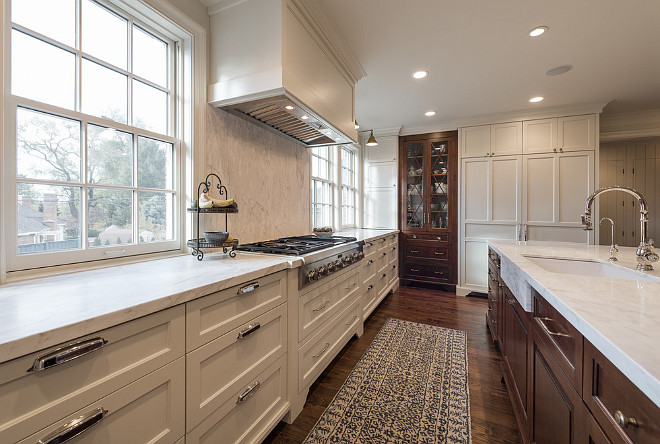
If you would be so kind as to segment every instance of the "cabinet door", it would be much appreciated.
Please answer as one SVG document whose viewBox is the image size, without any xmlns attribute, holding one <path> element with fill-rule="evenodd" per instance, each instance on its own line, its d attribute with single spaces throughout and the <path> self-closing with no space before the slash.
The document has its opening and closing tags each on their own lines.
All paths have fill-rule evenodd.
<svg viewBox="0 0 660 444">
<path fill-rule="evenodd" d="M 463 247 L 464 249 L 463 259 L 464 281 L 466 286 L 487 288 L 487 272 L 488 268 L 487 253 L 487 243 L 482 240 L 466 240 Z"/>
<path fill-rule="evenodd" d="M 492 156 L 509 155 L 522 154 L 522 122 L 509 122 L 490 126 L 490 135 L 491 149 L 490 151 Z"/>
<path fill-rule="evenodd" d="M 475 158 L 465 159 L 462 161 L 463 202 L 463 215 L 465 223 L 476 222 L 488 222 L 489 185 L 490 181 L 489 174 L 489 169 L 490 159 L 483 157 L 481 158 Z"/>
<path fill-rule="evenodd" d="M 365 188 L 365 216 L 364 227 L 378 229 L 397 229 L 396 217 L 397 213 L 396 191 L 396 187 Z"/>
<path fill-rule="evenodd" d="M 560 152 L 573 151 L 596 150 L 596 115 L 591 114 L 587 115 L 582 115 L 558 118 L 557 132 L 558 136 L 557 147 Z"/>
<path fill-rule="evenodd" d="M 580 217 L 583 213 L 586 200 L 594 190 L 594 152 L 590 151 L 580 151 L 582 152 L 564 153 L 556 155 L 556 167 L 558 176 L 556 180 L 557 188 L 555 193 L 556 201 L 556 222 L 561 225 L 581 228 Z"/>
<path fill-rule="evenodd" d="M 426 162 L 425 149 L 426 142 L 421 141 L 412 141 L 404 143 L 404 151 L 406 172 L 405 173 L 405 187 L 406 197 L 405 201 L 406 209 L 406 213 L 404 229 L 409 230 L 422 229 L 425 223 L 426 215 L 425 199 L 426 195 L 424 187 L 425 183 L 424 176 Z"/>
<path fill-rule="evenodd" d="M 504 305 L 503 356 L 503 362 L 505 373 L 510 392 L 514 394 L 514 409 L 527 418 L 527 385 L 528 337 L 529 321 L 524 315 L 524 311 L 508 288 L 504 286 L 502 290 L 505 301 Z"/>
<path fill-rule="evenodd" d="M 552 225 L 555 221 L 555 194 L 557 173 L 556 173 L 555 154 L 543 154 L 541 155 L 524 156 L 523 163 L 523 223 L 545 225 Z"/>
<path fill-rule="evenodd" d="M 431 141 L 429 148 L 429 159 L 430 183 L 428 197 L 429 195 L 429 215 L 427 218 L 427 223 L 431 229 L 449 229 L 450 213 L 455 211 L 450 200 L 450 188 L 454 185 L 449 179 L 450 175 L 449 140 L 443 140 L 441 141 Z"/>
<path fill-rule="evenodd" d="M 480 157 L 489 156 L 491 152 L 491 132 L 490 125 L 483 125 L 481 126 L 467 127 L 461 128 L 462 157 Z"/>
<path fill-rule="evenodd" d="M 551 118 L 549 119 L 532 120 L 523 122 L 523 154 L 544 153 L 553 152 L 557 147 L 557 118 Z"/>
<path fill-rule="evenodd" d="M 490 191 L 489 220 L 493 222 L 516 224 L 520 223 L 521 213 L 520 209 L 522 177 L 522 156 L 508 156 L 489 159 L 489 165 Z"/>
<path fill-rule="evenodd" d="M 532 329 L 533 347 L 532 386 L 532 400 L 531 441 L 537 444 L 563 444 L 584 443 L 578 436 L 587 429 L 585 422 L 586 409 L 580 397 L 539 340 L 535 329 Z"/>
</svg>

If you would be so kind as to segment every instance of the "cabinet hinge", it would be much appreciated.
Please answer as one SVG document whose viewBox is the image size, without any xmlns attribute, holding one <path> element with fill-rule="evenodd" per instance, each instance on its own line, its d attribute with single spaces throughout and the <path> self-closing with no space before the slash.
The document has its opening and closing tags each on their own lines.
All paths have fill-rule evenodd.
<svg viewBox="0 0 660 444">
<path fill-rule="evenodd" d="M 636 169 L 632 168 L 632 174 L 635 174 L 635 170 Z"/>
</svg>

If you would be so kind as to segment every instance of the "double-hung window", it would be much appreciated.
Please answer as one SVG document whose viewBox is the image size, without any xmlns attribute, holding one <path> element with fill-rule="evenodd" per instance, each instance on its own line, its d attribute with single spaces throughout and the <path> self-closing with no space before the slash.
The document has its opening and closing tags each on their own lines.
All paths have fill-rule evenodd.
<svg viewBox="0 0 660 444">
<path fill-rule="evenodd" d="M 327 147 L 319 147 L 311 149 L 311 220 L 312 228 L 329 227 L 336 229 L 355 228 L 357 224 L 359 186 L 357 173 L 358 151 L 352 147 L 340 146 L 331 146 Z"/>
<path fill-rule="evenodd" d="M 7 267 L 10 271 L 180 248 L 180 218 L 176 209 L 181 198 L 181 154 L 176 132 L 177 44 L 173 39 L 157 31 L 135 16 L 107 2 L 90 0 L 9 0 L 11 9 L 11 28 L 4 36 L 10 40 L 9 69 L 4 73 L 9 79 L 5 111 L 5 157 L 3 165 L 5 176 L 3 195 L 14 203 L 6 206 Z"/>
</svg>

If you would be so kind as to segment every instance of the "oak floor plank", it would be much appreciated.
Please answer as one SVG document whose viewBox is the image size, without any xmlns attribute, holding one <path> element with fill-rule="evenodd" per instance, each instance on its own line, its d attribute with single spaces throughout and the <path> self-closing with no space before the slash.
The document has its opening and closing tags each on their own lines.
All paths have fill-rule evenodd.
<svg viewBox="0 0 660 444">
<path fill-rule="evenodd" d="M 296 444 L 302 442 L 341 386 L 388 318 L 392 317 L 400 319 L 466 331 L 468 335 L 468 373 L 473 444 L 517 444 L 521 442 L 518 429 L 506 387 L 501 381 L 500 356 L 492 342 L 486 326 L 485 315 L 487 308 L 487 299 L 458 297 L 450 293 L 413 287 L 401 287 L 395 292 L 387 296 L 366 321 L 363 335 L 359 338 L 353 338 L 331 363 L 311 387 L 303 411 L 292 425 L 281 422 L 263 442 L 270 444 Z"/>
</svg>

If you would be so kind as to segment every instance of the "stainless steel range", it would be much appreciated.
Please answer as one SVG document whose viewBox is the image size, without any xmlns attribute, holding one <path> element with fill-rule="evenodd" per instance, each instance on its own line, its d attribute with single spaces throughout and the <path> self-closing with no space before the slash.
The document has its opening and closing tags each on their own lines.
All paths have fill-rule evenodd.
<svg viewBox="0 0 660 444">
<path fill-rule="evenodd" d="M 299 270 L 299 289 L 307 285 L 314 283 L 335 272 L 348 267 L 364 258 L 363 249 L 364 242 L 353 237 L 333 236 L 319 236 L 312 235 L 304 236 L 290 237 L 267 241 L 238 245 L 237 250 L 260 253 L 293 255 L 301 257 L 305 263 Z"/>
</svg>

